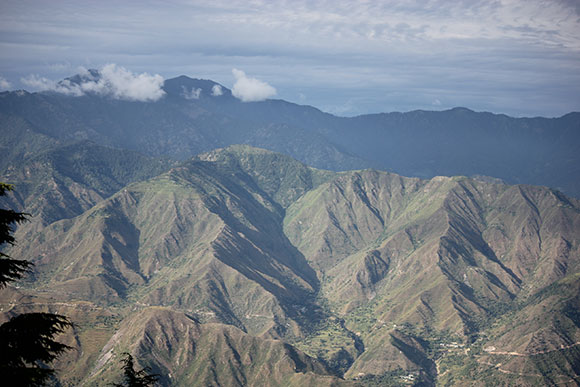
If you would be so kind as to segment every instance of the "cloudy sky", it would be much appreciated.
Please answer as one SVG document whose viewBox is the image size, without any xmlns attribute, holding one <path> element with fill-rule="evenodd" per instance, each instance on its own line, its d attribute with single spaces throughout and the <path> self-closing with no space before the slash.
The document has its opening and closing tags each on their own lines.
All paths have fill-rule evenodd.
<svg viewBox="0 0 580 387">
<path fill-rule="evenodd" d="M 272 97 L 315 106 L 325 111 L 342 115 L 422 109 L 441 110 L 456 106 L 517 116 L 559 116 L 571 111 L 580 111 L 580 0 L 312 0 L 196 1 L 178 0 L 166 1 L 0 0 L 0 90 L 24 89 L 31 90 L 54 87 L 54 82 L 89 68 L 106 69 L 114 82 L 148 89 L 171 77 L 182 75 L 213 80 L 240 92 L 239 98 L 249 100 Z M 86 87 L 99 91 L 105 90 L 103 84 L 91 83 Z M 108 93 L 123 95 L 127 90 L 108 87 Z M 66 90 L 73 94 L 84 90 Z"/>
</svg>

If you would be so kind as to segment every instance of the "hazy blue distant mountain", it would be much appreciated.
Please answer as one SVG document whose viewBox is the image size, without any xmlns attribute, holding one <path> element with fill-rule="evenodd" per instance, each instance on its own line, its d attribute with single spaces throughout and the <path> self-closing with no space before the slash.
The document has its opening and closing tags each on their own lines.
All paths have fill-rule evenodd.
<svg viewBox="0 0 580 387">
<path fill-rule="evenodd" d="M 367 158 L 406 175 L 425 177 L 437 175 L 487 175 L 497 177 L 511 183 L 526 183 L 552 186 L 576 195 L 580 194 L 580 113 L 571 113 L 560 118 L 516 118 L 488 113 L 477 113 L 465 108 L 456 108 L 451 110 L 439 112 L 416 111 L 412 112 L 369 115 L 346 119 L 347 123 L 333 133 L 335 142 L 355 154 L 365 154 Z"/>
<path fill-rule="evenodd" d="M 30 146 L 22 145 L 34 141 L 41 144 L 32 150 L 42 149 L 42 145 L 58 144 L 87 139 L 102 145 L 139 151 L 154 156 L 166 156 L 183 159 L 202 152 L 236 143 L 252 144 L 279 151 L 324 167 L 341 169 L 358 168 L 368 165 L 366 161 L 339 149 L 318 133 L 282 122 L 276 122 L 252 116 L 248 108 L 255 109 L 265 105 L 245 104 L 232 97 L 230 91 L 222 87 L 222 96 L 208 96 L 207 91 L 216 84 L 210 81 L 194 80 L 184 77 L 166 81 L 167 95 L 158 102 L 139 102 L 123 101 L 91 94 L 78 97 L 54 93 L 9 92 L 0 94 L 0 109 L 1 145 L 8 144 L 9 157 L 3 160 L 4 167 L 12 160 L 20 160 L 28 154 Z M 200 90 L 198 99 L 191 97 L 192 90 Z M 29 134 L 23 137 L 23 126 Z"/>
<path fill-rule="evenodd" d="M 315 167 L 340 170 L 374 167 L 412 176 L 427 178 L 439 175 L 479 175 L 499 178 L 509 183 L 522 183 L 551 186 L 571 195 L 580 196 L 580 113 L 571 113 L 559 118 L 516 118 L 490 113 L 478 113 L 465 108 L 457 108 L 441 112 L 419 111 L 365 115 L 351 118 L 336 117 L 309 106 L 303 106 L 280 100 L 268 100 L 260 102 L 242 102 L 234 97 L 229 89 L 212 81 L 180 77 L 165 81 L 164 89 L 167 94 L 157 102 L 130 102 L 89 94 L 78 98 L 55 93 L 4 92 L 0 94 L 0 143 L 8 156 L 1 163 L 3 168 L 12 160 L 19 160 L 45 145 L 88 139 L 99 144 L 138 151 L 151 155 L 183 159 L 205 151 L 234 144 L 248 144 L 284 153 Z M 69 78 L 69 82 L 83 82 L 79 75 Z M 83 77 L 98 78 L 98 72 L 92 71 Z"/>
</svg>

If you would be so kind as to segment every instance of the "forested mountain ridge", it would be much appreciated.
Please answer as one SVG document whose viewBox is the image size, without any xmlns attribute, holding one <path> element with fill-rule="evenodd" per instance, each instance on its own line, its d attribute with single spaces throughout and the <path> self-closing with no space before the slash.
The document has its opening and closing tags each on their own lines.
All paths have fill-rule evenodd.
<svg viewBox="0 0 580 387">
<path fill-rule="evenodd" d="M 454 383 L 538 384 L 577 383 L 580 334 L 578 314 L 580 287 L 580 202 L 550 188 L 497 184 L 461 177 L 411 178 L 375 170 L 333 172 L 311 168 L 287 156 L 246 146 L 235 146 L 206 153 L 178 164 L 128 153 L 116 156 L 129 166 L 122 177 L 115 175 L 115 151 L 84 143 L 63 154 L 109 154 L 108 163 L 94 159 L 95 165 L 110 165 L 96 174 L 89 157 L 83 157 L 82 176 L 72 176 L 57 156 L 50 152 L 41 157 L 42 176 L 58 176 L 64 187 L 78 181 L 93 200 L 80 201 L 83 195 L 61 195 L 61 202 L 47 201 L 32 210 L 35 216 L 50 208 L 77 208 L 67 215 L 25 225 L 16 232 L 20 243 L 10 254 L 35 261 L 34 278 L 1 296 L 5 314 L 41 307 L 70 316 L 77 325 L 68 342 L 80 349 L 60 362 L 62 383 L 85 384 L 109 382 L 114 377 L 116 356 L 127 350 L 162 376 L 161 385 L 295 385 Z M 29 182 L 21 197 L 13 196 L 10 203 L 35 203 L 48 193 Z M 16 185 L 38 170 L 25 164 L 11 174 Z"/>
<path fill-rule="evenodd" d="M 372 167 L 389 170 L 402 175 L 429 178 L 440 175 L 491 176 L 508 182 L 550 186 L 571 195 L 580 196 L 580 159 L 580 113 L 571 113 L 559 118 L 516 118 L 496 114 L 475 112 L 465 108 L 456 108 L 445 111 L 371 114 L 348 118 L 334 116 L 309 106 L 303 106 L 280 100 L 269 100 L 258 102 L 242 102 L 233 96 L 229 89 L 212 81 L 180 77 L 164 81 L 165 96 L 156 102 L 126 101 L 90 94 L 79 97 L 52 92 L 34 93 L 19 91 L 0 93 L 0 123 L 4 156 L 0 168 L 6 168 L 30 154 L 46 147 L 82 140 L 90 140 L 101 145 L 134 150 L 156 157 L 161 156 L 183 159 L 220 147 L 242 143 L 286 154 L 315 167 L 339 171 Z M 214 87 L 221 88 L 218 96 L 211 92 Z"/>
</svg>

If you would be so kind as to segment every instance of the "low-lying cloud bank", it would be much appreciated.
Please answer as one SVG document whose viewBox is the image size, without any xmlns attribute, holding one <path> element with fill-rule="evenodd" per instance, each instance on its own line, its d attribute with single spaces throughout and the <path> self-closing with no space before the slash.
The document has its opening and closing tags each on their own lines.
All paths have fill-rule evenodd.
<svg viewBox="0 0 580 387">
<path fill-rule="evenodd" d="M 243 102 L 249 102 L 262 101 L 277 94 L 276 89 L 268 84 L 255 78 L 248 78 L 245 72 L 237 69 L 233 69 L 232 72 L 236 80 L 236 81 L 232 89 L 233 96 L 239 99 Z"/>
<path fill-rule="evenodd" d="M 43 77 L 36 75 L 30 75 L 21 79 L 22 83 L 39 91 L 52 91 L 74 96 L 80 96 L 90 93 L 111 97 L 115 99 L 146 102 L 158 100 L 166 94 L 162 89 L 164 81 L 163 77 L 157 74 L 151 75 L 147 73 L 135 74 L 121 66 L 114 64 L 107 64 L 100 69 L 97 73 L 84 69 L 77 79 L 55 82 Z"/>
</svg>

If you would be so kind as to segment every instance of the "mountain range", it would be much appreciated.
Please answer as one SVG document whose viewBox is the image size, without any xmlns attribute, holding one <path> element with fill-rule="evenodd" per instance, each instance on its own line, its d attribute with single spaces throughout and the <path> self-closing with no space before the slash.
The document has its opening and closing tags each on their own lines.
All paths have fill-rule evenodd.
<svg viewBox="0 0 580 387">
<path fill-rule="evenodd" d="M 281 100 L 241 102 L 224 86 L 208 80 L 193 79 L 183 76 L 164 81 L 165 96 L 156 102 L 140 102 L 115 99 L 93 94 L 74 96 L 54 92 L 34 93 L 19 91 L 0 93 L 0 118 L 3 159 L 0 166 L 4 170 L 28 154 L 45 148 L 48 144 L 61 145 L 81 140 L 89 140 L 101 145 L 138 151 L 151 156 L 184 159 L 218 148 L 236 144 L 245 144 L 286 154 L 313 167 L 337 171 L 368 168 L 383 169 L 406 176 L 429 178 L 440 175 L 491 176 L 512 184 L 529 184 L 549 186 L 576 197 L 580 197 L 580 113 L 571 113 L 559 118 L 517 118 L 459 108 L 439 112 L 421 111 L 364 115 L 348 118 L 330 115 L 310 106 L 301 106 Z M 212 95 L 213 87 L 220 87 L 221 95 Z M 79 76 L 70 78 L 68 82 L 80 82 Z"/>
<path fill-rule="evenodd" d="M 577 154 L 579 121 L 576 112 L 558 119 L 517 119 L 459 108 L 444 112 L 417 112 L 341 118 L 282 101 L 240 103 L 226 88 L 220 97 L 209 94 L 215 83 L 181 77 L 165 82 L 166 97 L 158 102 L 130 102 L 90 95 L 76 97 L 47 93 L 10 92 L 0 95 L 3 180 L 16 185 L 16 192 L 2 201 L 2 206 L 27 211 L 34 216 L 14 234 L 18 242 L 9 255 L 35 262 L 34 272 L 17 286 L 0 291 L 1 318 L 36 309 L 68 315 L 76 326 L 60 339 L 75 348 L 56 363 L 60 385 L 105 385 L 121 378 L 120 354 L 130 351 L 140 364 L 161 375 L 160 385 L 333 385 L 578 385 L 580 368 L 580 201 L 553 188 L 504 183 L 549 178 L 542 184 L 578 189 L 574 176 Z M 197 99 L 184 99 L 183 90 L 201 89 Z M 430 176 L 435 173 L 453 174 L 456 169 L 475 176 Z M 393 171 L 415 171 L 407 178 Z"/>
</svg>

